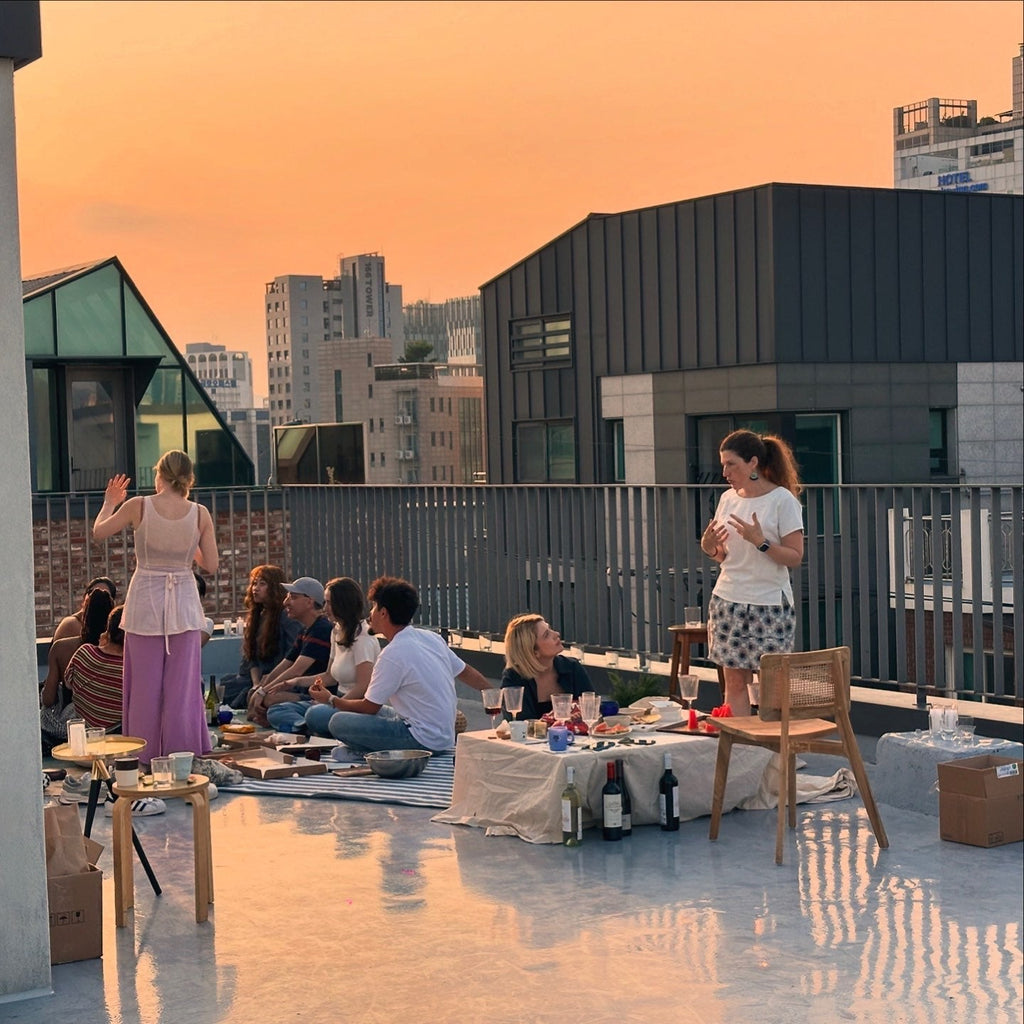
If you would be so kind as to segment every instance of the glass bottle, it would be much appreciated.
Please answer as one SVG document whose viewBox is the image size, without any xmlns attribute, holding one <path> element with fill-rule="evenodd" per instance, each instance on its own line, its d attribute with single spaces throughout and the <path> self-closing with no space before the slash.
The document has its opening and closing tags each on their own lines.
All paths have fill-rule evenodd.
<svg viewBox="0 0 1024 1024">
<path fill-rule="evenodd" d="M 603 819 L 602 838 L 607 841 L 619 841 L 623 838 L 622 817 L 622 796 L 621 789 L 616 779 L 616 765 L 610 760 L 607 764 L 607 780 L 602 790 L 602 801 Z"/>
<path fill-rule="evenodd" d="M 570 766 L 566 766 L 566 786 L 561 795 L 562 843 L 570 848 L 582 844 L 582 820 L 580 796 L 574 782 L 574 769 Z"/>
<path fill-rule="evenodd" d="M 622 759 L 615 759 L 616 779 L 621 791 L 622 811 L 622 829 L 623 839 L 632 835 L 631 813 L 631 800 L 624 776 L 624 764 Z"/>
<path fill-rule="evenodd" d="M 665 753 L 663 758 L 664 770 L 659 783 L 659 818 L 660 828 L 665 831 L 678 831 L 680 822 L 679 812 L 678 781 L 672 770 L 670 753 Z"/>
<path fill-rule="evenodd" d="M 207 724 L 215 726 L 218 724 L 218 703 L 216 689 L 216 676 L 211 674 L 209 688 L 206 695 L 205 702 Z"/>
</svg>

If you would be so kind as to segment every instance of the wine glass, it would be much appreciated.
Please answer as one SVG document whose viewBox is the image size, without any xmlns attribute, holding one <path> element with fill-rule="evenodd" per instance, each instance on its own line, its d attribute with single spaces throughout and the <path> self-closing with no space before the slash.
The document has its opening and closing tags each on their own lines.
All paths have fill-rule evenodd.
<svg viewBox="0 0 1024 1024">
<path fill-rule="evenodd" d="M 512 721 L 515 721 L 522 708 L 524 696 L 524 688 L 517 686 L 502 687 L 502 692 L 505 708 L 508 712 Z"/>
<path fill-rule="evenodd" d="M 585 692 L 580 695 L 579 701 L 580 713 L 588 729 L 588 735 L 592 736 L 594 727 L 600 719 L 600 696 L 594 692 Z"/>
<path fill-rule="evenodd" d="M 564 693 L 551 694 L 552 713 L 556 722 L 568 722 L 571 716 L 572 695 Z"/>
<path fill-rule="evenodd" d="M 485 711 L 491 718 L 491 725 L 492 729 L 496 729 L 497 723 L 501 715 L 502 696 L 502 692 L 500 688 L 488 688 L 481 691 L 481 697 Z"/>
<path fill-rule="evenodd" d="M 693 701 L 697 699 L 699 690 L 699 677 L 693 673 L 679 676 L 678 681 L 680 697 L 686 702 L 687 709 L 691 709 Z"/>
</svg>

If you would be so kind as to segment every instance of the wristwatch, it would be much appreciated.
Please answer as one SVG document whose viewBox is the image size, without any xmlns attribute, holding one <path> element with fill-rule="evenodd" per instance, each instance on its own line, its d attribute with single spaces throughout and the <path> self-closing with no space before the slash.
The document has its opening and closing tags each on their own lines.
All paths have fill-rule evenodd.
<svg viewBox="0 0 1024 1024">
<path fill-rule="evenodd" d="M 771 545 L 767 540 L 764 540 L 762 544 L 758 545 L 758 550 L 761 552 L 767 552 Z"/>
</svg>

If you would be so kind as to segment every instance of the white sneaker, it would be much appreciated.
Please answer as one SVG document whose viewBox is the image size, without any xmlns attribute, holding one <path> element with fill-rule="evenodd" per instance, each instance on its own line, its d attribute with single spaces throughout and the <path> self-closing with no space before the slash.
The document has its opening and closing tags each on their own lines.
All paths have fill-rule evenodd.
<svg viewBox="0 0 1024 1024">
<path fill-rule="evenodd" d="M 211 800 L 215 799 L 219 796 L 219 792 L 217 786 L 211 782 L 207 787 L 207 791 L 208 799 Z"/>
<path fill-rule="evenodd" d="M 146 797 L 133 800 L 131 806 L 133 816 L 150 816 L 162 814 L 166 811 L 166 805 L 163 799 Z M 113 814 L 114 803 L 108 802 L 105 809 L 106 816 L 111 817 Z"/>
</svg>

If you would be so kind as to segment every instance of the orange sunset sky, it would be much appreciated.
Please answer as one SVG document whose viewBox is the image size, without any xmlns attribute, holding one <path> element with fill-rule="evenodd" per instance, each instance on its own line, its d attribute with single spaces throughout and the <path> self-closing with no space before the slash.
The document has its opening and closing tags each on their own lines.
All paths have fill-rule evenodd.
<svg viewBox="0 0 1024 1024">
<path fill-rule="evenodd" d="M 892 107 L 933 96 L 979 100 L 979 116 L 1011 107 L 1011 62 L 1023 34 L 1020 2 L 968 3 L 559 3 L 42 2 L 43 58 L 15 74 L 23 268 L 26 275 L 117 254 L 180 349 L 195 340 L 250 350 L 259 393 L 266 392 L 262 299 L 265 282 L 284 273 L 336 274 L 338 257 L 376 250 L 386 256 L 388 280 L 403 285 L 405 302 L 465 295 L 591 212 L 613 212 L 773 181 L 892 186 Z"/>
</svg>

